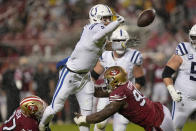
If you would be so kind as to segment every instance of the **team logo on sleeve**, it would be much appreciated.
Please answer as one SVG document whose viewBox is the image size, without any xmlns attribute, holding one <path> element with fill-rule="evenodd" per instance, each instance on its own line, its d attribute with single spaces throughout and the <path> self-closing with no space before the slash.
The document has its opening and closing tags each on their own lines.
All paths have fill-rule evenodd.
<svg viewBox="0 0 196 131">
<path fill-rule="evenodd" d="M 176 51 L 176 55 L 180 54 L 179 53 L 178 54 L 179 50 L 177 47 Z"/>
<path fill-rule="evenodd" d="M 112 76 L 114 76 L 120 73 L 121 72 L 117 69 L 115 69 L 111 71 L 110 74 Z"/>
<path fill-rule="evenodd" d="M 188 56 L 188 60 L 192 60 L 193 58 L 193 54 L 189 54 Z"/>
</svg>

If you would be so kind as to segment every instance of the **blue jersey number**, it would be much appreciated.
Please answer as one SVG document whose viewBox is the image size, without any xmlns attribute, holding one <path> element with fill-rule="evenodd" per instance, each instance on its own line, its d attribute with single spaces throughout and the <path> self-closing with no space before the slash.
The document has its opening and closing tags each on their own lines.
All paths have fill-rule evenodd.
<svg viewBox="0 0 196 131">
<path fill-rule="evenodd" d="M 192 74 L 196 74 L 196 62 L 192 62 L 191 65 L 191 69 L 190 73 Z M 190 76 L 190 80 L 196 81 L 196 77 Z"/>
<path fill-rule="evenodd" d="M 88 28 L 91 30 L 99 23 L 95 23 L 93 24 Z M 101 29 L 104 29 L 106 27 L 102 26 L 101 25 Z"/>
</svg>

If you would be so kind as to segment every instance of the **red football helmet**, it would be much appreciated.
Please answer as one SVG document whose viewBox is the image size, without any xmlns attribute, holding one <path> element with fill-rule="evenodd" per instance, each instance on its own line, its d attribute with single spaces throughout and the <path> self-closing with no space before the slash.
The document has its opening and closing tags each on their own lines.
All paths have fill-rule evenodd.
<svg viewBox="0 0 196 131">
<path fill-rule="evenodd" d="M 112 90 L 116 88 L 121 85 L 125 84 L 128 80 L 127 78 L 127 74 L 123 68 L 119 66 L 114 66 L 110 67 L 106 70 L 104 74 L 104 78 L 106 82 L 107 85 L 110 86 L 110 87 Z"/>
<path fill-rule="evenodd" d="M 20 103 L 20 107 L 22 111 L 23 114 L 30 117 L 35 117 L 33 118 L 39 119 L 41 118 L 44 111 L 46 107 L 46 104 L 40 97 L 36 96 L 31 96 L 24 98 Z"/>
</svg>

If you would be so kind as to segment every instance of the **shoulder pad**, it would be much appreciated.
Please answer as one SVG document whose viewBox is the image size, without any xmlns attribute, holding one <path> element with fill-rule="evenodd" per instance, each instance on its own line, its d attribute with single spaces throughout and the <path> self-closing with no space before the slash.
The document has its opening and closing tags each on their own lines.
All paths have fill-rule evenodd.
<svg viewBox="0 0 196 131">
<path fill-rule="evenodd" d="M 133 64 L 140 65 L 143 63 L 143 59 L 141 53 L 139 51 L 135 50 L 134 51 L 131 56 L 131 60 L 130 60 Z"/>
<path fill-rule="evenodd" d="M 188 54 L 188 47 L 187 43 L 179 43 L 176 48 L 176 55 L 182 56 Z"/>
</svg>

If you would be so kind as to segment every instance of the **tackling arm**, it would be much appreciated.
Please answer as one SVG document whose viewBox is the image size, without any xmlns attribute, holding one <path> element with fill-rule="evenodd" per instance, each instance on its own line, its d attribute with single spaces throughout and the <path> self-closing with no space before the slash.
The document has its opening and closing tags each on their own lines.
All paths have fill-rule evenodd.
<svg viewBox="0 0 196 131">
<path fill-rule="evenodd" d="M 109 97 L 109 91 L 108 93 L 107 89 L 105 90 L 102 88 L 108 88 L 106 87 L 95 87 L 95 89 L 94 96 L 97 97 Z"/>
<path fill-rule="evenodd" d="M 94 124 L 102 121 L 106 119 L 112 115 L 120 110 L 120 108 L 122 108 L 125 104 L 126 103 L 122 100 L 123 101 L 118 101 L 112 102 L 106 106 L 103 110 L 100 111 L 87 116 L 83 116 L 77 113 L 75 113 L 76 117 L 74 119 L 75 123 L 80 126 L 81 125 L 91 124 L 95 123 Z"/>
<path fill-rule="evenodd" d="M 126 103 L 123 101 L 120 101 L 116 102 L 112 102 L 106 106 L 103 110 L 100 111 L 90 115 L 86 117 L 86 122 L 90 124 L 93 123 L 97 123 L 102 121 L 106 119 L 115 113 L 118 112 L 121 107 L 124 107 L 122 106 Z"/>
</svg>

